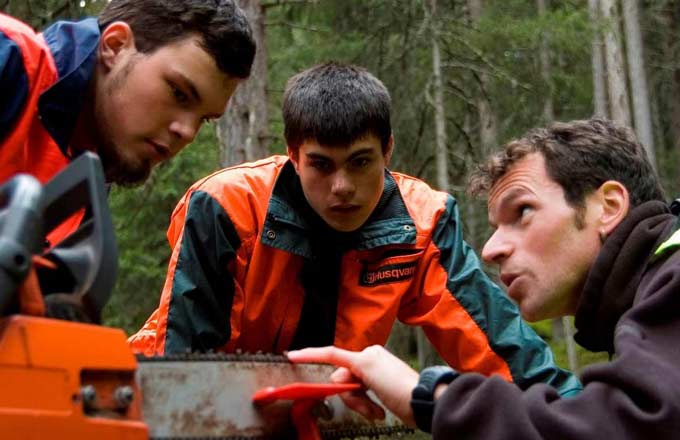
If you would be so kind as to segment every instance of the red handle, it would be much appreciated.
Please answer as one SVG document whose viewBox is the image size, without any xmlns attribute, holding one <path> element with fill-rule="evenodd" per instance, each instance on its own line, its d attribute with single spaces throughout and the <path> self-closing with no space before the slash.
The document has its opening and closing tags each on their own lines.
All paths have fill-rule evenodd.
<svg viewBox="0 0 680 440">
<path fill-rule="evenodd" d="M 357 383 L 326 384 L 310 383 L 292 383 L 278 388 L 272 387 L 267 387 L 259 390 L 253 395 L 252 399 L 254 403 L 261 405 L 272 403 L 278 400 L 293 400 L 310 399 L 317 400 L 325 397 L 343 392 L 361 389 L 362 385 Z"/>
<path fill-rule="evenodd" d="M 348 391 L 361 389 L 363 385 L 356 383 L 330 384 L 306 383 L 293 383 L 278 388 L 272 387 L 268 387 L 258 390 L 252 397 L 253 402 L 258 405 L 265 405 L 280 400 L 293 400 L 292 415 L 293 424 L 295 425 L 299 440 L 321 440 L 321 435 L 314 416 L 310 413 L 316 401 L 328 396 Z"/>
</svg>

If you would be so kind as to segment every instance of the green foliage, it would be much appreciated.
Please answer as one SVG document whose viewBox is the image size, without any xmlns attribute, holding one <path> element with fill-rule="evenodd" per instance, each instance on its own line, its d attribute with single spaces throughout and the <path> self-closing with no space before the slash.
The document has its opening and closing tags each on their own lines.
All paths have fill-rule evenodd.
<svg viewBox="0 0 680 440">
<path fill-rule="evenodd" d="M 550 346 L 554 355 L 556 364 L 562 368 L 569 369 L 569 365 L 566 342 L 563 340 L 557 340 L 553 337 L 552 324 L 551 320 L 546 320 L 529 324 Z M 577 373 L 587 366 L 595 363 L 608 362 L 608 354 L 603 352 L 599 353 L 590 352 L 576 344 Z"/>
<path fill-rule="evenodd" d="M 78 19 L 96 15 L 106 2 L 106 0 L 0 0 L 0 10 L 4 13 L 20 19 L 34 28 L 34 29 L 41 30 L 52 22 L 59 19 Z"/>
</svg>

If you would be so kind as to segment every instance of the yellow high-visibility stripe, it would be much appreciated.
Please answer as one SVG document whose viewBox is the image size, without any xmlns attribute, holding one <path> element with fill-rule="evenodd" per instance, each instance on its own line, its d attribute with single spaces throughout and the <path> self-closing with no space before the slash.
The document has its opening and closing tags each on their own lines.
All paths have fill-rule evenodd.
<svg viewBox="0 0 680 440">
<path fill-rule="evenodd" d="M 668 239 L 659 246 L 654 252 L 654 256 L 657 257 L 665 252 L 666 250 L 680 246 L 680 230 L 678 230 Z"/>
</svg>

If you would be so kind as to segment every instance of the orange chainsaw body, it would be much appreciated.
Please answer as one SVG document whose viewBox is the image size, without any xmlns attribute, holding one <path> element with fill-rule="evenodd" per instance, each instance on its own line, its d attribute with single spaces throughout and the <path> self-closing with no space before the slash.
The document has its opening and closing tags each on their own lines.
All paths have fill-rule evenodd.
<svg viewBox="0 0 680 440">
<path fill-rule="evenodd" d="M 100 326 L 30 316 L 15 315 L 0 319 L 0 380 L 2 384 L 0 395 L 0 439 L 42 439 L 46 438 L 107 440 L 111 439 L 140 440 L 148 438 L 148 430 L 141 418 L 141 396 L 135 380 L 136 360 L 128 348 L 123 331 Z M 118 390 L 132 391 L 132 397 L 126 406 L 116 401 Z"/>
</svg>

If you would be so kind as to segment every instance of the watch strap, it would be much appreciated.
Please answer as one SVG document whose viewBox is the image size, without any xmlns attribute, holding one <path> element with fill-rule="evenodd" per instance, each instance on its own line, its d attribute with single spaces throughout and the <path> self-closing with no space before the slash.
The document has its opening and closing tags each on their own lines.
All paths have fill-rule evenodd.
<svg viewBox="0 0 680 440">
<path fill-rule="evenodd" d="M 425 432 L 431 432 L 433 414 L 434 412 L 434 391 L 438 385 L 451 383 L 459 374 L 458 372 L 449 367 L 443 366 L 435 366 L 426 368 L 421 372 L 417 386 L 412 390 L 411 406 L 416 424 L 419 429 Z"/>
</svg>

